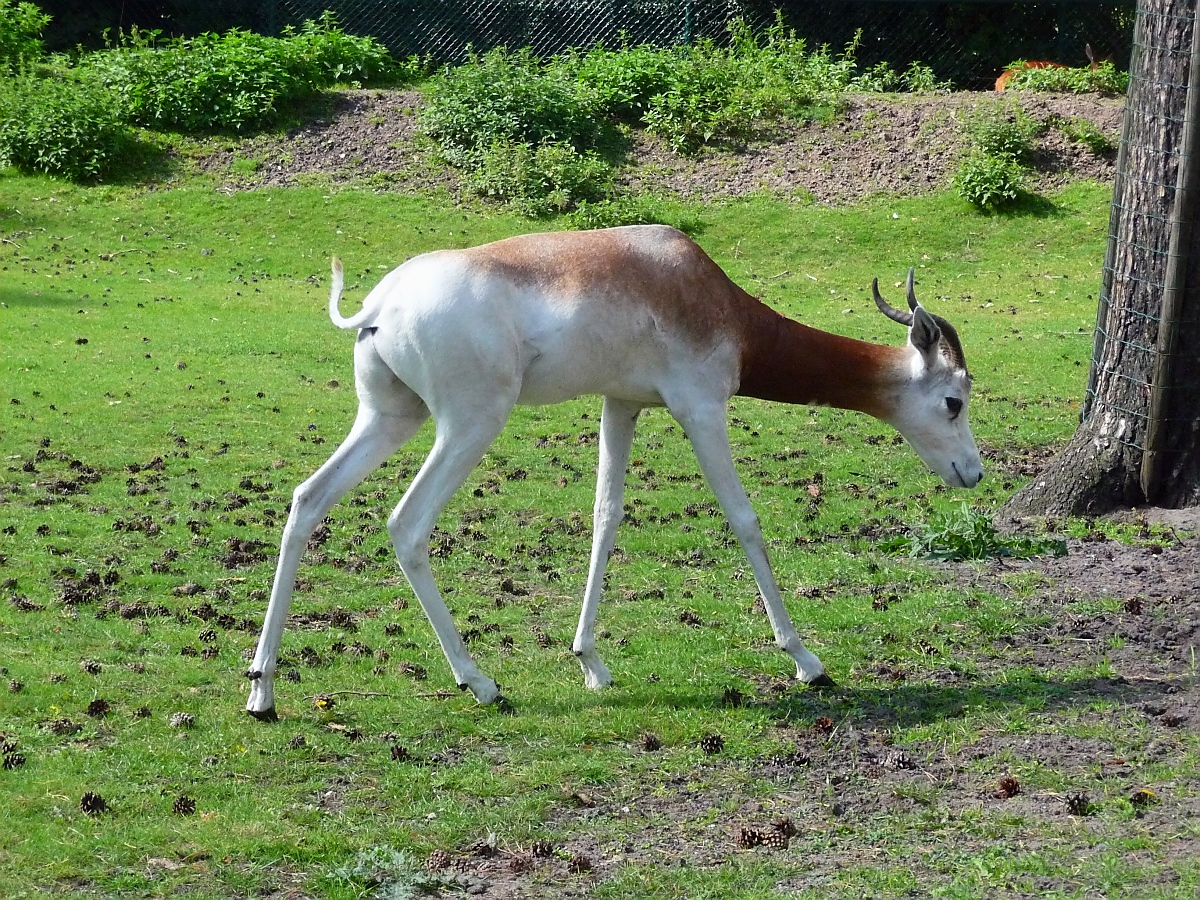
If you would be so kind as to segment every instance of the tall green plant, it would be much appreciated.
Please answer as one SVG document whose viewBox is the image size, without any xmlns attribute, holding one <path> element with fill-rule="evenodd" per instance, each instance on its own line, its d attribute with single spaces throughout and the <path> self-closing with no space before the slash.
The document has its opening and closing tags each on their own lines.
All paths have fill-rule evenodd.
<svg viewBox="0 0 1200 900">
<path fill-rule="evenodd" d="M 51 16 L 44 14 L 34 3 L 0 0 L 0 72 L 14 71 L 42 56 L 41 34 L 44 28 L 51 20 Z"/>
</svg>

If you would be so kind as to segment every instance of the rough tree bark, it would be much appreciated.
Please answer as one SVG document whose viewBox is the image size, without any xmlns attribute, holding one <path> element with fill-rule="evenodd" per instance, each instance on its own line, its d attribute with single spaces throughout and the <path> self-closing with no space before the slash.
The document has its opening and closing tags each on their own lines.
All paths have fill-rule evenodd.
<svg viewBox="0 0 1200 900">
<path fill-rule="evenodd" d="M 1139 8 L 1111 217 L 1110 235 L 1089 383 L 1078 431 L 1044 471 L 1010 499 L 1001 513 L 1010 517 L 1092 515 L 1148 502 L 1141 481 L 1165 282 L 1169 276 L 1172 222 L 1181 211 L 1177 203 L 1189 71 L 1195 31 L 1196 0 L 1142 0 Z M 1200 390 L 1195 386 L 1200 333 L 1200 229 L 1195 227 L 1174 264 L 1179 328 L 1164 393 L 1165 403 L 1154 502 L 1168 507 L 1200 504 Z"/>
</svg>

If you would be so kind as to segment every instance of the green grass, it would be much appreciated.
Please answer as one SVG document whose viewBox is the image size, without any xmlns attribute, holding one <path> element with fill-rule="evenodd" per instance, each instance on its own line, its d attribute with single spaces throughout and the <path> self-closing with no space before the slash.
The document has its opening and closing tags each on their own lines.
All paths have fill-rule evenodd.
<svg viewBox="0 0 1200 900">
<path fill-rule="evenodd" d="M 733 401 L 732 450 L 759 512 L 785 596 L 804 637 L 845 687 L 829 695 L 768 689 L 789 675 L 790 660 L 773 648 L 745 561 L 724 525 L 679 429 L 664 411 L 647 411 L 636 438 L 622 527 L 600 618 L 601 649 L 619 684 L 601 695 L 586 692 L 569 648 L 587 563 L 600 401 L 588 397 L 552 408 L 522 408 L 443 516 L 436 573 L 460 626 L 483 631 L 471 650 L 517 705 L 515 716 L 477 706 L 455 687 L 429 627 L 392 560 L 383 523 L 431 443 L 427 429 L 334 510 L 324 563 L 310 556 L 293 613 L 353 612 L 358 630 L 289 627 L 283 646 L 302 680 L 277 684 L 281 724 L 266 727 L 245 717 L 244 652 L 254 645 L 290 490 L 328 456 L 354 417 L 350 338 L 329 325 L 325 309 L 330 254 L 346 261 L 349 310 L 388 268 L 425 249 L 473 245 L 528 229 L 528 222 L 420 198 L 311 187 L 220 195 L 200 185 L 152 192 L 0 177 L 0 381 L 1 385 L 0 579 L 42 611 L 0 603 L 0 666 L 24 688 L 0 702 L 0 727 L 28 761 L 0 775 L 0 880 L 7 896 L 81 892 L 125 896 L 266 894 L 295 885 L 316 896 L 357 897 L 357 887 L 330 874 L 373 846 L 424 855 L 494 835 L 510 850 L 540 837 L 610 855 L 628 840 L 678 833 L 685 847 L 715 836 L 723 861 L 666 868 L 636 858 L 607 870 L 592 896 L 773 898 L 787 885 L 800 896 L 980 895 L 1045 877 L 1110 893 L 1146 885 L 1168 868 L 1155 835 L 1138 868 L 1125 865 L 1115 834 L 1133 834 L 1128 806 L 1103 798 L 1095 834 L 1063 817 L 1030 824 L 966 802 L 945 779 L 898 785 L 910 808 L 883 819 L 834 816 L 824 777 L 838 759 L 814 743 L 813 794 L 781 799 L 755 761 L 811 734 L 818 718 L 884 732 L 897 746 L 967 748 L 987 734 L 1094 727 L 1137 748 L 1147 741 L 1132 719 L 1098 717 L 1088 706 L 1088 680 L 1106 673 L 989 667 L 979 648 L 1031 625 L 1018 603 L 948 584 L 935 569 L 880 553 L 871 533 L 971 504 L 990 510 L 1020 481 L 1004 470 L 1005 451 L 1062 442 L 1073 430 L 1087 365 L 1107 216 L 1107 191 L 1082 184 L 1024 215 L 984 218 L 949 196 L 832 210 L 757 199 L 696 209 L 697 239 L 742 285 L 805 322 L 857 337 L 900 343 L 904 332 L 874 311 L 867 288 L 878 275 L 888 297 L 915 263 L 920 298 L 958 327 L 976 382 L 971 418 L 979 441 L 1000 454 L 980 492 L 950 493 L 879 423 L 848 413 Z M 734 852 L 725 834 L 746 801 L 805 811 L 804 832 L 783 855 Z M 92 572 L 121 574 L 99 599 L 72 607 L 59 600 L 64 586 Z M 229 571 L 218 559 L 231 539 L 264 542 L 267 561 Z M 1178 864 L 1179 878 L 1141 896 L 1183 896 L 1198 885 L 1197 867 Z M 602 797 L 604 814 L 587 820 L 570 799 L 578 791 Z M 93 819 L 79 812 L 84 791 L 100 792 L 112 811 Z M 715 731 L 726 739 L 720 756 L 704 757 L 698 739 Z M 1025 777 L 1055 790 L 1077 777 L 1035 772 Z M 137 603 L 168 608 L 165 617 L 123 618 Z M 835 875 L 822 867 L 837 852 L 862 861 Z M 72 494 L 53 494 L 86 470 L 101 476 Z M 181 793 L 196 798 L 196 816 L 171 813 Z M 56 735 L 47 724 L 68 716 L 83 729 Z M 637 748 L 647 730 L 663 739 L 657 754 Z M 205 601 L 233 627 L 195 617 Z M 398 674 L 402 662 L 427 668 L 427 681 Z M 897 685 L 878 672 L 882 664 L 910 673 Z M 192 729 L 170 727 L 175 711 L 196 716 Z M 393 761 L 391 742 L 407 746 L 416 762 Z M 724 705 L 725 689 L 739 688 L 751 702 Z M 956 670 L 970 677 L 949 687 L 933 676 Z M 313 708 L 316 693 L 335 694 L 331 712 Z M 102 719 L 85 714 L 96 697 L 111 705 Z M 375 652 L 359 656 L 334 649 L 358 641 Z M 314 668 L 299 661 L 306 645 L 323 660 Z M 1180 774 L 1170 768 L 1146 776 L 1154 784 Z M 206 588 L 191 598 L 175 591 L 189 582 Z M 215 659 L 179 654 L 214 645 Z M 685 609 L 701 617 L 700 628 L 678 621 Z"/>
</svg>

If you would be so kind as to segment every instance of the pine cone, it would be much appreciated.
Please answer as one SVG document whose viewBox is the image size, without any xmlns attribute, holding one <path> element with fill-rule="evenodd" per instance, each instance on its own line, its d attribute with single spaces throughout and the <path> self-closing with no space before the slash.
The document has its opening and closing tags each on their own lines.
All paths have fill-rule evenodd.
<svg viewBox="0 0 1200 900">
<path fill-rule="evenodd" d="M 80 731 L 82 727 L 68 718 L 60 718 L 52 721 L 49 725 L 49 728 L 52 733 L 62 736 L 67 735 L 72 735 Z"/>
<path fill-rule="evenodd" d="M 724 740 L 722 736 L 718 734 L 708 734 L 701 738 L 699 745 L 701 750 L 707 755 L 714 755 L 723 751 L 724 747 Z"/>
<path fill-rule="evenodd" d="M 313 707 L 319 711 L 324 712 L 330 712 L 336 707 L 336 702 L 333 697 L 322 694 L 318 694 L 312 699 Z"/>
<path fill-rule="evenodd" d="M 291 749 L 298 749 L 306 746 L 306 737 L 302 734 L 297 734 L 289 740 L 287 747 Z"/>
<path fill-rule="evenodd" d="M 1090 814 L 1092 806 L 1089 796 L 1086 792 L 1079 792 L 1065 796 L 1065 802 L 1068 810 L 1072 815 L 1081 816 L 1086 816 Z"/>
<path fill-rule="evenodd" d="M 750 849 L 763 844 L 763 835 L 759 830 L 749 826 L 739 825 L 734 830 L 733 835 L 735 843 L 740 849 Z"/>
<path fill-rule="evenodd" d="M 194 646 L 186 645 L 180 648 L 180 655 L 186 657 L 194 657 L 198 656 L 198 651 Z"/>
<path fill-rule="evenodd" d="M 298 670 L 294 669 L 289 669 L 283 673 L 283 677 L 287 682 L 297 683 L 301 681 L 301 676 Z"/>
<path fill-rule="evenodd" d="M 151 709 L 146 705 L 141 706 L 135 711 L 134 716 L 139 719 L 151 717 L 152 713 Z"/>
<path fill-rule="evenodd" d="M 789 838 L 794 837 L 799 831 L 789 816 L 781 816 L 772 823 L 773 830 Z"/>
<path fill-rule="evenodd" d="M 195 724 L 195 717 L 191 714 L 184 712 L 176 712 L 171 715 L 169 719 L 169 727 L 189 729 Z"/>
<path fill-rule="evenodd" d="M 445 850 L 435 849 L 428 857 L 426 863 L 426 867 L 429 871 L 434 872 L 442 871 L 450 867 L 452 861 L 450 856 Z"/>
<path fill-rule="evenodd" d="M 25 685 L 19 680 L 10 680 L 8 687 L 9 692 L 14 693 L 18 693 L 22 691 Z"/>
<path fill-rule="evenodd" d="M 104 717 L 110 710 L 110 706 L 107 701 L 101 698 L 97 698 L 89 703 L 86 711 L 87 715 L 97 718 Z"/>
<path fill-rule="evenodd" d="M 722 698 L 722 704 L 731 707 L 739 707 L 743 705 L 745 698 L 741 691 L 735 688 L 726 688 Z"/>
<path fill-rule="evenodd" d="M 831 718 L 824 716 L 820 716 L 814 722 L 814 727 L 819 733 L 827 735 L 832 733 L 834 729 L 834 724 Z"/>
<path fill-rule="evenodd" d="M 202 649 L 199 657 L 203 660 L 210 660 L 219 656 L 219 649 L 213 645 Z"/>
<path fill-rule="evenodd" d="M 1022 791 L 1019 782 L 1015 777 L 1009 775 L 1000 779 L 996 796 L 1002 799 L 1008 799 L 1016 796 Z"/>
<path fill-rule="evenodd" d="M 104 798 L 97 793 L 89 792 L 83 794 L 80 803 L 81 811 L 85 814 L 91 816 L 97 816 L 108 810 L 108 805 Z"/>
<path fill-rule="evenodd" d="M 409 761 L 413 759 L 412 753 L 405 746 L 398 744 L 393 744 L 390 749 L 390 753 L 392 760 L 398 762 Z"/>
<path fill-rule="evenodd" d="M 398 668 L 399 673 L 413 678 L 416 680 L 425 680 L 427 676 L 427 672 L 425 668 L 410 662 L 402 662 Z"/>
<path fill-rule="evenodd" d="M 174 802 L 172 807 L 173 811 L 176 815 L 187 816 L 196 813 L 196 802 L 193 798 L 186 795 L 180 795 Z"/>
<path fill-rule="evenodd" d="M 548 858 L 554 855 L 554 846 L 552 842 L 548 840 L 536 840 L 531 844 L 530 851 L 534 857 Z"/>
<path fill-rule="evenodd" d="M 578 853 L 573 853 L 568 863 L 568 870 L 571 874 L 578 875 L 585 874 L 592 871 L 594 866 L 590 858 L 584 854 Z"/>
<path fill-rule="evenodd" d="M 215 630 L 212 627 L 203 629 L 198 635 L 198 640 L 205 643 L 210 643 L 216 641 L 217 637 Z"/>
<path fill-rule="evenodd" d="M 3 757 L 3 769 L 8 770 L 12 770 L 23 766 L 26 762 L 26 758 L 23 754 L 14 751 L 6 753 Z"/>
<path fill-rule="evenodd" d="M 85 659 L 80 662 L 79 666 L 82 671 L 93 676 L 101 674 L 102 669 L 101 665 L 97 662 L 93 660 L 87 660 Z"/>
<path fill-rule="evenodd" d="M 639 738 L 639 743 L 642 749 L 647 752 L 653 752 L 661 749 L 662 745 L 661 739 L 655 734 L 651 732 L 643 732 Z"/>
<path fill-rule="evenodd" d="M 552 645 L 553 641 L 551 637 L 543 631 L 538 631 L 534 633 L 534 638 L 536 643 L 539 647 L 546 648 L 550 647 Z"/>
<path fill-rule="evenodd" d="M 790 840 L 789 836 L 777 830 L 772 829 L 762 834 L 761 841 L 762 846 L 771 850 L 783 850 L 787 849 Z"/>
</svg>

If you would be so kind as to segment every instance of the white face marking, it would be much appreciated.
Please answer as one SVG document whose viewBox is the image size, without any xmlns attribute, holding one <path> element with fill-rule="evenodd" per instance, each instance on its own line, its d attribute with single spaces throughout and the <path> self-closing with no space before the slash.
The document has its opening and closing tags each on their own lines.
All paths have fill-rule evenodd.
<svg viewBox="0 0 1200 900">
<path fill-rule="evenodd" d="M 965 370 L 952 368 L 940 353 L 925 355 L 912 348 L 909 368 L 911 377 L 896 400 L 896 413 L 892 423 L 903 435 L 926 465 L 950 486 L 972 488 L 983 478 L 982 462 L 967 419 L 971 382 Z"/>
</svg>

